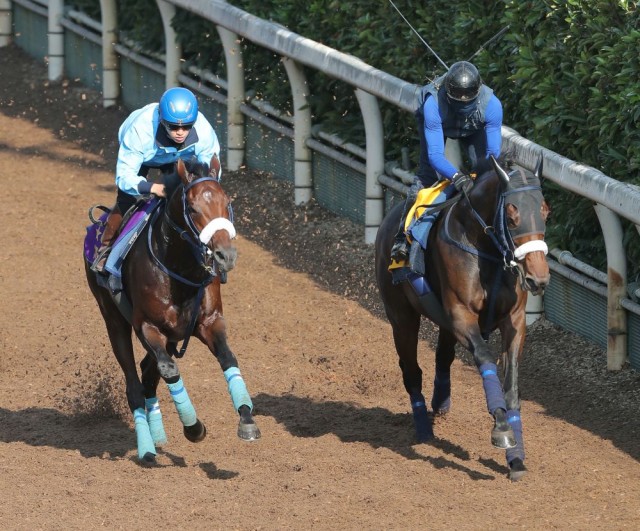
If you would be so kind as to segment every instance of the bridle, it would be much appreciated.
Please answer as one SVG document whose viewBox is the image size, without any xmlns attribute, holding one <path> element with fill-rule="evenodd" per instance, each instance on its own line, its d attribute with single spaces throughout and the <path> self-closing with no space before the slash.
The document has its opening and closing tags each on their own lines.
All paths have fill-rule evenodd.
<svg viewBox="0 0 640 531">
<path fill-rule="evenodd" d="M 164 208 L 164 215 L 167 223 L 183 240 L 187 242 L 196 260 L 207 273 L 206 283 L 211 282 L 219 273 L 217 265 L 212 252 L 208 245 L 215 234 L 220 230 L 226 230 L 232 239 L 236 237 L 236 232 L 233 222 L 233 211 L 230 203 L 228 207 L 229 218 L 221 217 L 215 218 L 209 221 L 201 231 L 197 228 L 189 212 L 189 206 L 186 193 L 198 184 L 205 182 L 219 182 L 215 177 L 206 176 L 194 180 L 187 185 L 182 185 L 182 202 L 183 218 L 186 229 L 177 224 L 171 217 L 168 208 Z M 154 254 L 149 244 L 149 249 L 158 266 L 167 274 L 173 278 L 191 286 L 199 286 L 176 273 L 168 269 Z M 149 242 L 151 237 L 151 227 L 149 233 Z"/>
<path fill-rule="evenodd" d="M 545 224 L 540 213 L 535 206 L 538 201 L 531 194 L 537 195 L 542 192 L 540 184 L 527 184 L 517 187 L 512 187 L 512 179 L 520 170 L 515 169 L 508 174 L 504 171 L 503 182 L 506 175 L 506 188 L 498 196 L 494 217 L 492 225 L 488 225 L 474 207 L 465 190 L 463 194 L 470 208 L 472 214 L 481 226 L 484 234 L 488 236 L 499 254 L 500 258 L 453 239 L 450 235 L 449 226 L 450 217 L 454 207 L 447 212 L 444 234 L 446 241 L 467 252 L 497 263 L 501 263 L 503 270 L 509 270 L 518 277 L 522 288 L 526 289 L 526 277 L 523 263 L 526 255 L 532 252 L 541 251 L 546 255 L 548 251 L 547 244 L 542 240 L 531 240 L 520 245 L 515 244 L 518 238 L 532 233 L 545 234 Z M 508 221 L 506 213 L 507 198 L 516 206 L 528 203 L 533 215 L 517 227 L 512 229 L 508 227 Z"/>
</svg>

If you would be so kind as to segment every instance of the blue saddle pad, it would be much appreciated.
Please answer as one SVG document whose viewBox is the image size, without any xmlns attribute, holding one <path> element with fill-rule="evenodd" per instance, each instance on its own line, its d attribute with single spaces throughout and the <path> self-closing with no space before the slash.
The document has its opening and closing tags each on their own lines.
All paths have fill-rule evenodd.
<svg viewBox="0 0 640 531">
<path fill-rule="evenodd" d="M 146 225 L 153 212 L 160 202 L 157 198 L 152 198 L 139 207 L 129 220 L 114 244 L 106 262 L 105 270 L 120 279 L 122 265 L 129 251 Z"/>
</svg>

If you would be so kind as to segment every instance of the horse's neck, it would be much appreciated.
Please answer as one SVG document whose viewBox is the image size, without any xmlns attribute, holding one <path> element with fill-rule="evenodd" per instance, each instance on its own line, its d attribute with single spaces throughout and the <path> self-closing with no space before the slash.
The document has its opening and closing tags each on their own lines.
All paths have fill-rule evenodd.
<svg viewBox="0 0 640 531">
<path fill-rule="evenodd" d="M 487 178 L 477 183 L 469 197 L 468 203 L 465 198 L 452 205 L 440 219 L 439 234 L 446 240 L 451 240 L 460 244 L 462 248 L 470 247 L 491 255 L 497 255 L 498 251 L 492 239 L 487 235 L 487 231 L 495 231 L 496 214 L 500 197 L 497 180 Z"/>
</svg>

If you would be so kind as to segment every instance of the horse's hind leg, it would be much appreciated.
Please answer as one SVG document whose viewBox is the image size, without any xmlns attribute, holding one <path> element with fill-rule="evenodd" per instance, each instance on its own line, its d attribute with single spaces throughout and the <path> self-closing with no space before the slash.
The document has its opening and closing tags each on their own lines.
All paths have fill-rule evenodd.
<svg viewBox="0 0 640 531">
<path fill-rule="evenodd" d="M 416 311 L 400 316 L 388 316 L 392 326 L 394 343 L 399 357 L 399 365 L 401 369 L 404 386 L 409 395 L 412 409 L 415 429 L 418 442 L 426 442 L 433 439 L 434 435 L 431 420 L 428 415 L 425 398 L 422 392 L 422 371 L 417 360 L 418 337 L 420 325 L 420 316 Z"/>
<path fill-rule="evenodd" d="M 456 340 L 454 335 L 446 330 L 441 328 L 439 332 L 438 342 L 436 350 L 434 388 L 431 403 L 432 408 L 435 415 L 444 415 L 450 410 L 451 404 L 451 390 L 450 369 L 455 357 L 455 348 Z"/>
<path fill-rule="evenodd" d="M 155 358 L 152 352 L 147 352 L 145 358 L 141 361 L 140 366 L 142 373 L 142 384 L 144 388 L 146 413 L 149 426 L 152 438 L 156 446 L 160 446 L 167 443 L 167 438 L 163 423 L 162 415 L 158 398 L 157 397 L 157 387 L 160 379 L 160 375 Z"/>
<path fill-rule="evenodd" d="M 131 336 L 131 326 L 114 306 L 115 311 L 108 314 L 105 310 L 103 313 L 110 341 L 117 359 L 125 375 L 127 400 L 133 414 L 137 441 L 138 457 L 143 461 L 151 463 L 155 461 L 156 450 L 147 419 L 145 400 L 143 388 L 137 373 Z"/>
</svg>

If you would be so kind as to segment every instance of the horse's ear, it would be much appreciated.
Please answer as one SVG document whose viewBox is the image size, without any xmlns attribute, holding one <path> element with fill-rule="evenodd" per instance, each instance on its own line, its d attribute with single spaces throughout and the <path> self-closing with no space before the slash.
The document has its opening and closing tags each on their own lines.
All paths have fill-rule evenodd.
<svg viewBox="0 0 640 531">
<path fill-rule="evenodd" d="M 179 176 L 182 181 L 185 185 L 191 182 L 192 176 L 187 170 L 185 163 L 182 159 L 178 159 L 176 165 L 176 169 Z"/>
<path fill-rule="evenodd" d="M 543 155 L 541 154 L 540 153 L 540 157 L 534 172 L 535 177 L 539 180 L 542 180 L 543 160 Z"/>
<path fill-rule="evenodd" d="M 211 159 L 209 166 L 210 170 L 210 175 L 216 179 L 218 180 L 220 178 L 220 174 L 221 164 L 219 158 L 215 154 Z"/>
<path fill-rule="evenodd" d="M 500 166 L 498 162 L 493 155 L 489 156 L 495 171 L 504 185 L 509 185 L 510 179 L 506 171 Z"/>
</svg>

